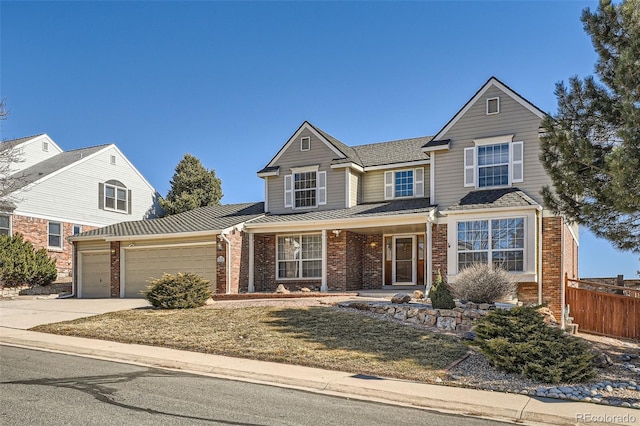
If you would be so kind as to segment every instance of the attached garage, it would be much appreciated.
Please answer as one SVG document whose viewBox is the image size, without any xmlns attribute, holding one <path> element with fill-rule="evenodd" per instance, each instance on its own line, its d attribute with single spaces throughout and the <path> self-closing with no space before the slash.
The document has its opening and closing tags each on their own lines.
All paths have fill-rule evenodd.
<svg viewBox="0 0 640 426">
<path fill-rule="evenodd" d="M 210 281 L 212 289 L 215 289 L 216 275 L 216 244 L 199 244 L 197 245 L 163 246 L 137 247 L 125 248 L 123 262 L 124 278 L 121 282 L 121 294 L 125 297 L 141 297 L 141 293 L 149 284 L 150 280 L 161 277 L 165 273 L 174 274 L 180 272 L 189 272 L 197 274 Z"/>
<path fill-rule="evenodd" d="M 110 255 L 108 251 L 102 252 L 79 252 L 79 259 L 80 269 L 79 273 L 80 277 L 79 285 L 78 296 L 84 298 L 106 298 L 110 297 Z"/>
</svg>

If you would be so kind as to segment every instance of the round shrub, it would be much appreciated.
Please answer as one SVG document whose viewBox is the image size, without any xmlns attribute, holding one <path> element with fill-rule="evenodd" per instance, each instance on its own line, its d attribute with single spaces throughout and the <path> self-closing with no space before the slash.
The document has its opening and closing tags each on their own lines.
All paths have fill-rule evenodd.
<svg viewBox="0 0 640 426">
<path fill-rule="evenodd" d="M 577 383 L 586 381 L 594 376 L 593 363 L 594 356 L 585 342 L 566 334 L 560 329 L 546 325 L 542 316 L 536 311 L 538 307 L 518 307 L 511 310 L 496 310 L 478 321 L 474 329 L 477 335 L 475 342 L 489 360 L 496 368 L 544 383 L 556 384 L 561 383 Z"/>
<path fill-rule="evenodd" d="M 476 303 L 493 303 L 496 301 L 515 294 L 517 290 L 517 284 L 512 275 L 504 269 L 495 266 L 491 267 L 487 264 L 483 263 L 475 263 L 465 268 L 458 274 L 455 284 L 452 285 L 452 290 L 455 297 Z"/>
<path fill-rule="evenodd" d="M 156 308 L 169 309 L 178 309 L 193 308 L 203 306 L 212 293 L 209 287 L 209 281 L 193 273 L 178 273 L 174 275 L 165 273 L 162 277 L 151 281 L 149 286 L 142 293 L 147 300 Z"/>
<path fill-rule="evenodd" d="M 443 278 L 439 271 L 436 279 L 431 288 L 429 292 L 429 297 L 431 301 L 432 306 L 437 309 L 452 309 L 456 307 L 455 302 L 450 292 L 449 287 Z"/>
</svg>

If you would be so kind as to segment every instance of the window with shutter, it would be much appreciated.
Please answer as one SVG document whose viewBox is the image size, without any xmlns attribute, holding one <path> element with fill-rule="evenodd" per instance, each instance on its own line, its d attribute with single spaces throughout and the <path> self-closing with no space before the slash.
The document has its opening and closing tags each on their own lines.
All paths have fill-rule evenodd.
<svg viewBox="0 0 640 426">
<path fill-rule="evenodd" d="M 294 206 L 293 205 L 292 198 L 293 197 L 292 192 L 292 175 L 287 175 L 285 176 L 284 177 L 284 206 L 285 208 Z"/>
<path fill-rule="evenodd" d="M 475 154 L 476 148 L 475 147 L 471 148 L 464 148 L 464 186 L 467 187 L 475 186 Z"/>
<path fill-rule="evenodd" d="M 390 171 L 386 171 L 384 175 L 384 185 L 385 183 L 384 196 L 385 200 L 388 199 L 393 199 L 394 195 L 393 180 L 394 182 L 394 172 Z"/>
<path fill-rule="evenodd" d="M 519 183 L 524 181 L 523 170 L 523 141 L 513 142 L 511 145 L 512 148 L 511 153 L 511 162 L 512 172 L 511 181 L 514 183 Z"/>
<path fill-rule="evenodd" d="M 414 196 L 417 197 L 423 197 L 424 195 L 424 169 L 422 168 L 416 168 L 414 172 Z"/>
<path fill-rule="evenodd" d="M 326 172 L 324 171 L 320 171 L 322 172 L 318 172 L 318 186 L 317 191 L 318 189 L 317 197 L 318 205 L 324 205 L 327 203 L 326 184 Z"/>
</svg>

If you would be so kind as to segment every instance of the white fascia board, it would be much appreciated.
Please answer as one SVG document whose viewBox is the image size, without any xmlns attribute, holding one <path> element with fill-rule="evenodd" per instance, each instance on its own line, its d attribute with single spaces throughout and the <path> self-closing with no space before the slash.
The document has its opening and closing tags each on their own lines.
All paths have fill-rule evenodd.
<svg viewBox="0 0 640 426">
<path fill-rule="evenodd" d="M 80 164 L 89 160 L 111 148 L 112 146 L 115 147 L 115 145 L 107 145 L 102 149 L 92 154 L 82 158 L 56 171 L 51 173 L 44 177 L 35 181 L 24 187 L 14 192 L 16 194 L 24 192 L 41 183 L 70 169 Z"/>
<path fill-rule="evenodd" d="M 466 112 L 486 93 L 488 89 L 495 86 L 531 112 L 541 119 L 545 117 L 542 112 L 535 108 L 526 100 L 493 77 L 476 93 L 476 94 L 454 117 L 447 125 L 434 136 L 433 140 L 438 140 L 451 129 Z"/>
<path fill-rule="evenodd" d="M 245 228 L 250 231 L 256 233 L 278 233 L 294 231 L 308 231 L 326 229 L 336 229 L 365 228 L 400 225 L 426 224 L 429 216 L 427 212 L 422 213 L 406 214 L 380 217 L 336 219 L 327 220 L 309 221 L 276 222 L 270 223 L 245 223 Z"/>
<path fill-rule="evenodd" d="M 278 170 L 274 171 L 265 172 L 261 172 L 257 173 L 257 176 L 262 178 L 272 176 L 279 176 L 279 167 Z"/>
<path fill-rule="evenodd" d="M 344 163 L 334 164 L 330 166 L 332 169 L 347 168 L 351 168 L 359 172 L 364 172 L 365 170 L 366 169 L 352 162 L 347 162 L 349 163 Z"/>
<path fill-rule="evenodd" d="M 424 147 L 423 146 L 422 151 L 426 153 L 429 152 L 441 151 L 446 150 L 450 150 L 450 141 L 445 145 L 439 145 L 431 147 Z"/>
<path fill-rule="evenodd" d="M 27 212 L 16 209 L 12 213 L 12 214 L 20 216 L 37 218 L 52 221 L 70 223 L 86 226 L 91 226 L 99 228 L 109 225 L 110 224 L 104 223 L 97 223 L 87 222 L 80 220 L 75 220 L 71 218 L 60 217 Z"/>
<path fill-rule="evenodd" d="M 495 212 L 517 211 L 530 210 L 535 210 L 542 211 L 542 206 L 538 205 L 531 205 L 529 206 L 519 206 L 507 207 L 485 208 L 477 209 L 455 210 L 444 210 L 440 211 L 441 214 L 446 215 L 473 215 L 490 213 Z"/>
<path fill-rule="evenodd" d="M 420 160 L 408 162 L 390 164 L 374 166 L 370 166 L 364 167 L 364 171 L 384 170 L 387 169 L 396 169 L 400 168 L 417 166 L 422 165 L 426 165 L 430 164 L 429 158 L 424 160 Z"/>
<path fill-rule="evenodd" d="M 223 230 L 210 230 L 206 231 L 187 232 L 177 233 L 170 233 L 158 234 L 140 235 L 118 236 L 112 235 L 102 237 L 106 241 L 120 241 L 143 240 L 168 239 L 173 238 L 198 237 L 205 236 L 215 236 L 221 234 Z"/>
<path fill-rule="evenodd" d="M 474 144 L 477 146 L 502 143 L 512 142 L 515 134 L 508 134 L 504 135 L 500 135 L 491 137 L 473 139 Z"/>
<path fill-rule="evenodd" d="M 266 167 L 272 167 L 286 150 L 288 149 L 290 145 L 296 141 L 300 136 L 303 130 L 308 130 L 312 133 L 317 137 L 340 158 L 346 158 L 344 154 L 341 152 L 331 143 L 323 136 L 319 133 L 306 121 L 305 121 L 289 140 L 285 144 L 276 155 L 270 162 Z"/>
</svg>

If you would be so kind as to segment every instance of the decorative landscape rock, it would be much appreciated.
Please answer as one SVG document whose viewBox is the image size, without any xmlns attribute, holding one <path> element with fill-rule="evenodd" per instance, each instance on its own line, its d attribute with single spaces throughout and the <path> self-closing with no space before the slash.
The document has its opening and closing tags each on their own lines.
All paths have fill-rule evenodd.
<svg viewBox="0 0 640 426">
<path fill-rule="evenodd" d="M 404 293 L 397 293 L 391 298 L 391 302 L 394 303 L 398 304 L 402 304 L 410 302 L 412 298 L 410 294 Z"/>
<path fill-rule="evenodd" d="M 288 294 L 291 292 L 283 285 L 281 284 L 276 288 L 275 293 L 282 294 Z"/>
</svg>

